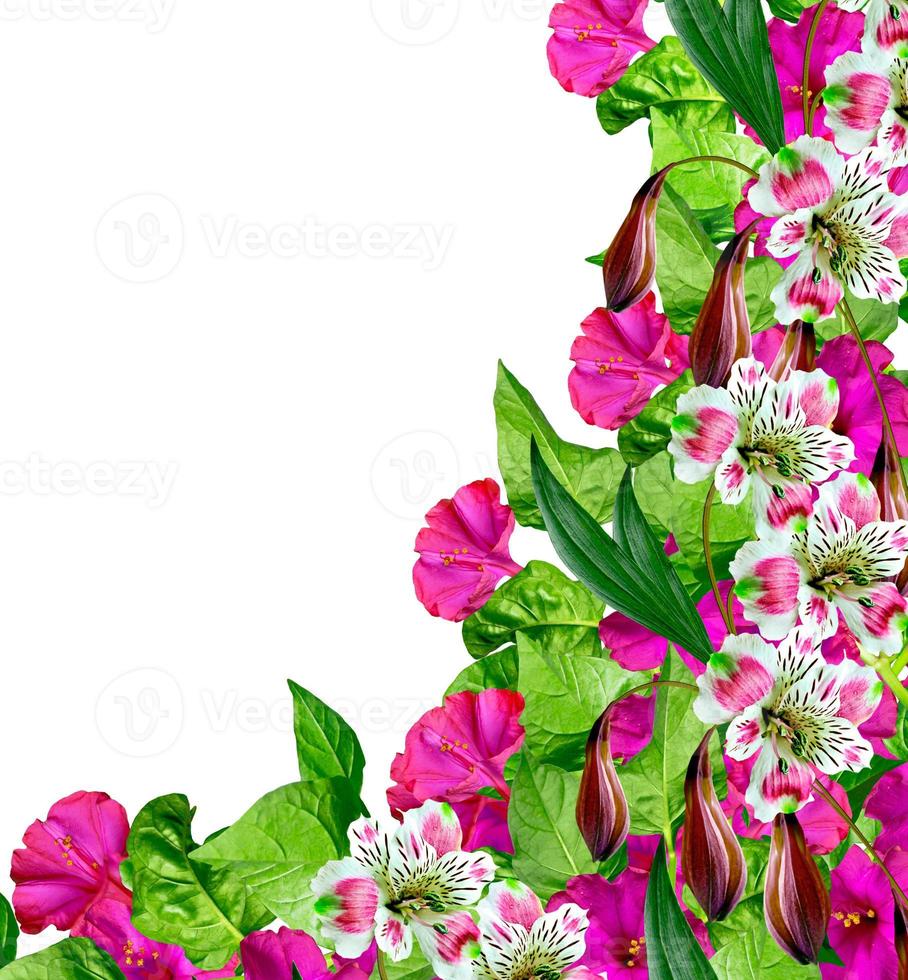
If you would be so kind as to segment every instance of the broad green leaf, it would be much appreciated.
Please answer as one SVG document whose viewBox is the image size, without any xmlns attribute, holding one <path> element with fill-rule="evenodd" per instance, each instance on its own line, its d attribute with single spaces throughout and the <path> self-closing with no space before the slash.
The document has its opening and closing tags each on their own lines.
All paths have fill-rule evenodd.
<svg viewBox="0 0 908 980">
<path fill-rule="evenodd" d="M 631 65 L 619 81 L 601 94 L 597 101 L 597 111 L 601 125 L 610 134 L 617 133 L 639 119 L 647 117 L 655 107 L 677 119 L 679 124 L 720 126 L 730 131 L 734 130 L 734 118 L 726 102 L 704 79 L 692 63 L 675 37 L 668 36 Z"/>
<path fill-rule="evenodd" d="M 230 873 L 243 882 L 271 913 L 292 928 L 311 931 L 315 925 L 313 898 L 308 885 L 324 863 L 343 857 L 347 850 L 347 828 L 361 813 L 361 804 L 352 784 L 342 779 L 293 783 L 267 794 L 227 830 L 192 853 L 192 860 Z"/>
<path fill-rule="evenodd" d="M 535 445 L 531 448 L 534 486 L 549 535 L 559 556 L 584 584 L 613 608 L 654 632 L 678 644 L 706 663 L 714 651 L 698 612 L 672 566 L 662 553 L 657 564 L 659 545 L 633 501 L 633 507 L 639 515 L 639 525 L 634 528 L 635 537 L 647 545 L 633 555 L 623 549 L 602 528 L 564 489 L 550 471 Z M 622 486 L 633 497 L 628 471 Z"/>
<path fill-rule="evenodd" d="M 657 171 L 676 161 L 705 156 L 728 157 L 756 171 L 771 158 L 765 149 L 748 137 L 717 127 L 703 124 L 690 125 L 654 107 L 651 112 L 653 147 L 654 151 L 653 170 Z M 701 222 L 715 227 L 717 232 L 713 240 L 727 240 L 734 232 L 734 210 L 741 203 L 743 186 L 749 178 L 745 172 L 731 165 L 717 162 L 698 161 L 673 168 L 667 182 L 686 202 Z"/>
<path fill-rule="evenodd" d="M 884 342 L 897 329 L 899 320 L 899 307 L 895 304 L 883 304 L 875 300 L 859 299 L 849 296 L 848 301 L 863 339 Z M 834 317 L 820 322 L 815 327 L 818 340 L 824 342 L 842 334 L 850 333 L 850 327 L 839 309 Z"/>
<path fill-rule="evenodd" d="M 546 462 L 566 489 L 602 523 L 610 519 L 614 497 L 624 469 L 620 454 L 614 449 L 591 449 L 563 441 L 555 432 L 529 391 L 500 362 L 494 401 L 498 438 L 499 467 L 506 485 L 508 501 L 515 513 L 517 521 L 523 525 L 542 529 L 544 525 L 534 496 L 530 468 L 530 442 L 534 438 Z"/>
<path fill-rule="evenodd" d="M 672 519 L 674 508 L 674 496 L 679 485 L 674 479 L 672 469 L 671 458 L 667 452 L 660 452 L 638 466 L 634 472 L 634 489 L 642 511 L 657 537 L 664 539 L 671 533 Z"/>
<path fill-rule="evenodd" d="M 37 953 L 22 958 L 4 967 L 0 972 L 4 980 L 123 980 L 123 975 L 113 959 L 90 939 L 70 938 Z"/>
<path fill-rule="evenodd" d="M 665 686 L 658 688 L 652 741 L 618 774 L 631 805 L 631 834 L 658 834 L 674 824 L 684 813 L 684 781 L 689 762 L 707 730 L 694 713 L 692 706 L 698 691 Z M 694 677 L 671 647 L 659 678 L 695 685 Z M 714 771 L 718 793 L 722 795 L 721 775 L 725 771 L 719 755 Z"/>
<path fill-rule="evenodd" d="M 658 254 L 657 279 L 664 309 L 675 331 L 689 334 L 693 329 L 713 279 L 714 271 L 721 254 L 687 204 L 670 186 L 666 186 L 657 211 L 656 232 Z M 757 332 L 777 322 L 774 305 L 770 299 L 771 292 L 781 275 L 781 267 L 772 259 L 760 257 L 748 259 L 745 276 L 747 304 L 753 331 Z"/>
<path fill-rule="evenodd" d="M 244 936 L 270 923 L 274 917 L 254 896 L 249 895 L 243 881 L 229 870 L 215 870 L 202 863 L 196 863 L 190 856 L 196 848 L 191 835 L 192 810 L 185 796 L 175 794 L 153 800 L 140 811 L 131 828 L 127 847 L 133 864 L 133 925 L 150 939 L 181 946 L 195 965 L 204 970 L 219 970 L 235 952 Z"/>
<path fill-rule="evenodd" d="M 649 680 L 648 674 L 627 672 L 609 658 L 578 657 L 568 654 L 552 653 L 522 633 L 518 638 L 519 666 L 519 689 L 525 698 L 526 708 L 522 720 L 526 730 L 526 738 L 533 758 L 570 770 L 583 769 L 584 749 L 591 729 L 597 719 L 612 701 Z"/>
<path fill-rule="evenodd" d="M 778 17 L 791 23 L 797 23 L 805 10 L 811 6 L 815 6 L 808 0 L 803 1 L 801 0 L 769 0 L 769 7 L 774 16 Z"/>
<path fill-rule="evenodd" d="M 858 772 L 844 772 L 835 776 L 836 781 L 845 789 L 853 815 L 859 814 L 863 808 L 869 794 L 884 775 L 905 763 L 903 759 L 890 759 L 876 754 L 872 760 L 870 766 Z"/>
<path fill-rule="evenodd" d="M 723 6 L 716 0 L 667 0 L 666 7 L 670 19 L 684 49 L 702 74 L 720 92 L 739 115 L 752 126 L 771 153 L 776 153 L 785 143 L 784 119 L 778 78 L 769 42 L 767 27 L 760 0 L 730 0 Z"/>
<path fill-rule="evenodd" d="M 518 686 L 518 664 L 517 649 L 514 644 L 472 663 L 462 671 L 446 691 L 446 696 L 467 691 L 477 693 L 487 690 L 516 690 Z"/>
<path fill-rule="evenodd" d="M 357 735 L 343 718 L 314 695 L 293 681 L 288 681 L 294 704 L 294 728 L 301 781 L 341 778 L 348 779 L 355 794 L 359 794 L 362 788 L 365 758 Z"/>
<path fill-rule="evenodd" d="M 716 976 L 682 912 L 666 867 L 664 840 L 654 856 L 645 901 L 645 928 L 647 963 L 650 980 L 715 980 Z"/>
<path fill-rule="evenodd" d="M 575 809 L 580 783 L 580 773 L 569 773 L 555 767 L 538 762 L 522 750 L 513 784 L 508 818 L 511 835 L 515 846 L 514 873 L 523 882 L 536 891 L 544 903 L 563 886 L 568 879 L 577 875 L 594 873 L 597 869 L 576 824 Z"/>
<path fill-rule="evenodd" d="M 483 657 L 507 644 L 514 643 L 517 630 L 537 639 L 552 652 L 574 652 L 585 655 L 600 655 L 602 647 L 598 637 L 598 626 L 604 614 L 604 603 L 590 592 L 583 584 L 570 579 L 557 568 L 543 561 L 531 561 L 522 572 L 507 581 L 492 595 L 484 606 L 465 621 L 463 628 L 463 639 L 468 652 L 475 658 Z"/>
<path fill-rule="evenodd" d="M 13 910 L 8 900 L 0 893 L 0 968 L 15 960 L 16 956 L 19 931 Z"/>
<path fill-rule="evenodd" d="M 706 569 L 702 525 L 705 502 L 712 480 L 696 484 L 676 483 L 671 528 L 679 548 L 691 570 L 699 577 L 706 577 Z M 717 497 L 711 508 L 710 523 L 710 538 L 711 552 L 717 577 L 721 581 L 730 577 L 729 565 L 743 544 L 756 538 L 752 500 L 749 494 L 742 504 L 734 506 L 723 504 Z"/>
<path fill-rule="evenodd" d="M 670 423 L 677 413 L 676 408 L 678 398 L 694 386 L 692 372 L 688 370 L 672 383 L 659 391 L 649 402 L 639 415 L 621 428 L 618 435 L 618 445 L 623 458 L 628 465 L 637 466 L 666 449 L 671 439 Z"/>
<path fill-rule="evenodd" d="M 853 846 L 862 846 L 862 841 L 854 830 L 850 830 L 845 838 L 832 852 L 818 859 L 818 866 L 825 879 L 829 882 L 831 870 L 838 866 Z M 862 813 L 854 818 L 855 823 L 859 831 L 873 843 L 882 831 L 882 822 L 872 819 Z"/>
<path fill-rule="evenodd" d="M 767 930 L 764 919 L 762 896 L 758 895 L 740 903 L 728 918 L 722 922 L 710 924 L 709 930 L 712 943 L 717 951 L 710 964 L 719 980 L 806 980 L 820 977 L 819 967 L 815 965 L 802 966 L 791 959 L 776 943 Z"/>
<path fill-rule="evenodd" d="M 386 958 L 385 971 L 388 980 L 433 980 L 435 973 L 434 969 L 430 966 L 416 943 L 413 943 L 413 952 L 408 959 L 396 963 Z"/>
</svg>

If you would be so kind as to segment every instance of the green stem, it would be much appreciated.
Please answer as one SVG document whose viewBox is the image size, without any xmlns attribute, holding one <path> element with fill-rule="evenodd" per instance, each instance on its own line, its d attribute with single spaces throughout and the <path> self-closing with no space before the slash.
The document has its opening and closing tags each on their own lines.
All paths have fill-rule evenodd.
<svg viewBox="0 0 908 980">
<path fill-rule="evenodd" d="M 690 163 L 705 162 L 719 163 L 737 168 L 753 178 L 758 180 L 759 174 L 754 169 L 732 158 L 716 155 L 699 155 L 675 162 L 669 165 L 672 167 L 683 166 Z"/>
<path fill-rule="evenodd" d="M 388 977 L 385 962 L 385 954 L 379 950 L 377 956 L 376 962 L 378 973 L 380 980 L 388 980 Z"/>
<path fill-rule="evenodd" d="M 883 424 L 884 436 L 888 441 L 896 460 L 901 460 L 891 421 L 879 383 L 878 378 L 856 320 L 847 299 L 843 297 L 840 306 L 852 333 L 857 343 L 881 409 Z M 901 465 L 897 468 L 904 493 L 908 498 L 908 480 Z"/>
<path fill-rule="evenodd" d="M 704 504 L 702 523 L 702 535 L 705 561 L 708 575 L 718 608 L 729 634 L 733 635 L 736 633 L 733 618 L 729 613 L 722 597 L 712 559 L 710 539 L 710 527 L 711 511 L 716 497 L 716 487 L 714 482 L 711 485 Z"/>
<path fill-rule="evenodd" d="M 878 662 L 873 665 L 881 679 L 887 685 L 898 700 L 908 708 L 908 691 L 900 681 L 897 673 L 889 662 L 884 658 L 880 658 Z"/>
<path fill-rule="evenodd" d="M 892 669 L 896 676 L 900 675 L 902 671 L 908 664 L 908 647 L 891 662 Z"/>
<path fill-rule="evenodd" d="M 888 879 L 893 891 L 901 901 L 908 909 L 908 898 L 883 860 L 875 850 L 874 846 L 862 832 L 854 821 L 842 807 L 831 793 L 817 779 L 812 788 L 827 802 L 850 827 L 852 831 L 865 848 L 870 859 L 879 866 Z"/>
<path fill-rule="evenodd" d="M 611 702 L 606 710 L 607 711 L 620 702 L 631 696 L 648 690 L 653 687 L 666 686 L 679 688 L 694 691 L 699 693 L 699 688 L 695 685 L 684 682 L 654 679 L 645 683 L 626 692 Z"/>
<path fill-rule="evenodd" d="M 822 18 L 831 0 L 822 0 L 815 12 L 806 44 L 802 81 L 802 97 L 805 132 L 808 136 L 812 134 L 813 116 L 816 110 L 815 105 L 812 112 L 810 93 L 810 76 L 813 48 Z"/>
</svg>

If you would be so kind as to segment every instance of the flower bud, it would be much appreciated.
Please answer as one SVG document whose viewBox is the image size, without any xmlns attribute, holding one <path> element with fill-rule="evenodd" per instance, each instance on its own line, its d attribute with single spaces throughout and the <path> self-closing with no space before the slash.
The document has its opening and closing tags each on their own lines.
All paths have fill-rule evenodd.
<svg viewBox="0 0 908 980">
<path fill-rule="evenodd" d="M 895 945 L 898 956 L 899 966 L 898 979 L 905 980 L 908 976 L 908 912 L 899 896 L 893 893 L 894 905 Z"/>
<path fill-rule="evenodd" d="M 772 830 L 770 856 L 766 874 L 764 896 L 764 911 L 767 927 L 781 948 L 790 956 L 802 964 L 816 963 L 824 940 L 831 911 L 830 898 L 814 859 L 808 852 L 802 828 L 794 814 L 780 814 L 775 817 Z"/>
<path fill-rule="evenodd" d="M 773 363 L 768 370 L 769 377 L 778 382 L 786 381 L 793 371 L 811 372 L 815 369 L 816 351 L 816 340 L 814 326 L 803 321 L 797 320 L 788 326 L 781 346 Z"/>
<path fill-rule="evenodd" d="M 745 292 L 745 271 L 751 236 L 756 226 L 756 221 L 731 240 L 717 263 L 713 280 L 689 340 L 689 356 L 696 385 L 722 386 L 726 384 L 735 361 L 751 356 L 752 350 L 751 330 Z"/>
<path fill-rule="evenodd" d="M 667 177 L 674 163 L 650 177 L 635 197 L 629 212 L 606 254 L 603 265 L 603 273 L 608 309 L 613 312 L 620 312 L 637 303 L 652 290 L 656 271 L 656 249 L 655 222 L 658 203 Z"/>
<path fill-rule="evenodd" d="M 682 867 L 686 882 L 711 922 L 725 919 L 739 902 L 747 881 L 747 868 L 741 846 L 723 811 L 714 789 L 710 756 L 710 742 L 715 730 L 710 729 L 690 761 L 685 784 L 686 813 L 682 843 Z"/>
<path fill-rule="evenodd" d="M 594 860 L 600 862 L 607 860 L 622 846 L 629 832 L 630 816 L 626 798 L 615 768 L 610 749 L 610 713 L 608 708 L 593 727 L 586 745 L 586 760 L 576 807 L 577 824 Z"/>
<path fill-rule="evenodd" d="M 878 494 L 881 504 L 880 520 L 890 522 L 908 520 L 908 503 L 900 473 L 901 460 L 896 455 L 889 439 L 884 436 L 883 441 L 877 454 L 871 476 L 871 480 Z M 908 594 L 908 561 L 893 581 L 902 595 Z"/>
</svg>

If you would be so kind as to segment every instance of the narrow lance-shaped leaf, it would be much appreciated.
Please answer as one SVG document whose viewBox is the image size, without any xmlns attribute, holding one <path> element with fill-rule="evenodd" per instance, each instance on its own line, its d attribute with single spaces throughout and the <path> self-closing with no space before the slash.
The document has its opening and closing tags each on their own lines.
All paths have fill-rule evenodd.
<svg viewBox="0 0 908 980">
<path fill-rule="evenodd" d="M 706 663 L 713 650 L 697 610 L 667 559 L 656 557 L 658 542 L 646 523 L 629 488 L 625 492 L 621 535 L 640 549 L 637 554 L 645 567 L 623 550 L 581 506 L 563 488 L 548 468 L 537 447 L 531 447 L 531 465 L 536 497 L 553 545 L 561 558 L 580 580 L 612 607 L 647 628 L 681 646 Z"/>
</svg>

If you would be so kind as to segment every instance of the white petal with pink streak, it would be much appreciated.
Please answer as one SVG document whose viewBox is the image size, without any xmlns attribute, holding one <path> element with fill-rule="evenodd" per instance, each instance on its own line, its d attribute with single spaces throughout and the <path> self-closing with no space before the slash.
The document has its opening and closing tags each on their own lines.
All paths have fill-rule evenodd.
<svg viewBox="0 0 908 980">
<path fill-rule="evenodd" d="M 675 477 L 685 483 L 699 483 L 712 475 L 726 451 L 740 439 L 740 431 L 736 409 L 727 390 L 703 385 L 693 389 L 680 397 L 677 406 L 677 414 L 672 423 L 672 436 L 668 449 L 674 460 Z"/>
<path fill-rule="evenodd" d="M 482 919 L 490 922 L 497 921 L 519 925 L 529 930 L 533 924 L 544 912 L 542 904 L 534 892 L 524 884 L 513 879 L 507 879 L 506 881 L 493 883 L 487 895 L 477 907 Z"/>
<path fill-rule="evenodd" d="M 720 650 L 711 657 L 706 671 L 697 680 L 699 694 L 694 703 L 694 710 L 698 718 L 707 725 L 722 724 L 730 721 L 746 709 L 763 704 L 775 688 L 777 659 L 775 649 L 753 633 L 727 637 Z"/>
<path fill-rule="evenodd" d="M 479 930 L 470 914 L 465 911 L 445 916 L 440 915 L 413 921 L 412 929 L 423 953 L 429 961 L 438 980 L 473 980 L 475 960 L 479 953 Z"/>
<path fill-rule="evenodd" d="M 855 725 L 860 726 L 870 719 L 879 705 L 883 694 L 883 684 L 876 673 L 872 668 L 860 665 L 847 657 L 838 665 L 839 697 L 839 716 L 847 719 Z"/>
<path fill-rule="evenodd" d="M 788 215 L 803 208 L 819 208 L 831 199 L 842 175 L 844 161 L 829 141 L 817 138 L 803 136 L 780 151 L 760 169 L 760 177 L 749 193 L 750 206 L 761 215 L 772 216 Z"/>
<path fill-rule="evenodd" d="M 761 705 L 756 705 L 748 709 L 731 721 L 727 729 L 726 742 L 726 753 L 732 758 L 739 761 L 744 761 L 750 758 L 759 751 L 763 745 L 763 737 L 765 729 L 763 717 L 763 709 Z"/>
<path fill-rule="evenodd" d="M 892 99 L 892 87 L 889 75 L 889 59 L 877 52 L 847 52 L 838 58 L 825 72 L 829 96 L 825 101 L 827 124 L 833 132 L 837 147 L 844 153 L 855 154 L 869 146 L 877 136 L 882 116 L 890 106 Z"/>
<path fill-rule="evenodd" d="M 828 255 L 825 250 L 813 248 L 804 250 L 784 273 L 771 294 L 779 321 L 784 326 L 800 319 L 811 324 L 834 317 L 837 306 L 844 296 L 844 290 L 832 271 Z"/>
<path fill-rule="evenodd" d="M 879 520 L 881 507 L 879 497 L 871 481 L 864 474 L 844 473 L 820 487 L 818 502 L 825 512 L 831 508 L 852 520 L 856 528 L 861 528 L 868 524 Z"/>
<path fill-rule="evenodd" d="M 779 812 L 793 813 L 812 800 L 812 788 L 815 776 L 811 768 L 796 758 L 787 746 L 780 742 L 777 753 L 770 744 L 765 744 L 754 765 L 745 797 L 746 802 L 753 807 L 756 820 L 769 823 Z"/>
<path fill-rule="evenodd" d="M 373 942 L 376 918 L 388 898 L 369 870 L 352 857 L 328 862 L 313 879 L 311 886 L 321 930 L 341 956 L 353 959 L 361 956 Z"/>
<path fill-rule="evenodd" d="M 793 629 L 797 620 L 799 590 L 806 580 L 806 572 L 801 562 L 785 546 L 783 541 L 768 539 L 744 544 L 729 567 L 736 582 L 734 591 L 742 604 L 745 617 L 756 624 L 766 639 L 782 639 Z"/>
<path fill-rule="evenodd" d="M 848 627 L 865 650 L 872 653 L 895 654 L 903 648 L 906 623 L 906 601 L 891 582 L 879 582 L 874 585 L 865 587 L 847 586 L 837 593 L 837 604 Z"/>
<path fill-rule="evenodd" d="M 375 937 L 378 948 L 383 952 L 394 962 L 399 962 L 406 959 L 411 955 L 413 947 L 413 935 L 411 927 L 406 923 L 402 917 L 383 907 L 377 911 Z"/>
</svg>

